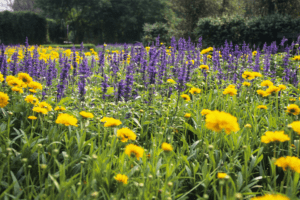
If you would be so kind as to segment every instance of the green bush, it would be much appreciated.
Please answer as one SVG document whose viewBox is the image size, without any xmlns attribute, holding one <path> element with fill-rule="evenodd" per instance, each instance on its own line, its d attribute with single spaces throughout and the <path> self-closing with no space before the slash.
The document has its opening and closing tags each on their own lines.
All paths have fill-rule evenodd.
<svg viewBox="0 0 300 200">
<path fill-rule="evenodd" d="M 162 42 L 166 43 L 170 42 L 171 37 L 168 30 L 167 24 L 158 22 L 157 22 L 153 24 L 151 24 L 145 23 L 143 29 L 144 34 L 142 38 L 142 43 L 143 41 L 144 45 L 147 45 L 155 40 L 158 35 L 160 36 L 160 42 Z"/>
<path fill-rule="evenodd" d="M 46 19 L 34 13 L 28 12 L 13 12 L 5 11 L 0 13 L 0 37 L 1 43 L 8 45 L 9 44 L 24 44 L 26 38 L 27 36 L 30 44 L 42 44 L 46 42 L 46 35 L 47 31 L 46 26 Z"/>
<path fill-rule="evenodd" d="M 203 36 L 203 43 L 204 47 L 213 46 L 217 47 L 223 45 L 225 40 L 229 42 L 231 41 L 235 44 L 242 44 L 244 41 L 252 45 L 261 46 L 265 43 L 269 44 L 274 41 L 276 41 L 278 45 L 282 38 L 278 38 L 279 33 L 295 34 L 300 32 L 300 18 L 293 18 L 287 15 L 273 14 L 275 15 L 271 15 L 262 17 L 257 17 L 249 19 L 243 18 L 239 16 L 227 17 L 211 18 L 213 17 L 199 19 L 197 26 L 194 31 L 194 34 L 198 37 Z"/>
<path fill-rule="evenodd" d="M 61 26 L 62 25 L 56 22 L 56 21 L 51 19 L 47 19 L 47 24 L 49 39 L 51 43 L 63 43 L 66 34 Z"/>
<path fill-rule="evenodd" d="M 72 48 L 73 46 L 73 44 L 65 44 L 63 45 L 59 44 L 46 44 L 41 46 L 46 47 L 50 47 L 50 46 L 54 48 L 58 47 L 63 48 Z M 95 49 L 95 45 L 93 44 L 84 44 L 84 49 L 87 50 L 91 49 L 91 48 Z M 75 48 L 78 49 L 79 49 L 81 45 L 79 44 L 75 44 Z"/>
</svg>

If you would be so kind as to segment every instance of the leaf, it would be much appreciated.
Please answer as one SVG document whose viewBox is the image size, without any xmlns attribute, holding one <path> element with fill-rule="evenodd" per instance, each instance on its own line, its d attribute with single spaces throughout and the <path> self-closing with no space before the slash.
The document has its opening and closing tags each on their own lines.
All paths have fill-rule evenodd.
<svg viewBox="0 0 300 200">
<path fill-rule="evenodd" d="M 58 183 L 54 177 L 50 174 L 49 175 L 50 179 L 51 179 L 59 192 L 60 194 L 61 190 L 60 187 Z"/>
</svg>

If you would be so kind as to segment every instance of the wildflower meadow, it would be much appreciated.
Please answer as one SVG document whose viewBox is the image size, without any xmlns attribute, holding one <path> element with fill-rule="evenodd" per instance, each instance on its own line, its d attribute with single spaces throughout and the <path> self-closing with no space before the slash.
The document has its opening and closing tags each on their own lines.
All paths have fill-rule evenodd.
<svg viewBox="0 0 300 200">
<path fill-rule="evenodd" d="M 189 40 L 172 38 L 170 45 L 160 43 L 159 38 L 149 46 L 125 44 L 117 49 L 110 48 L 106 44 L 97 49 L 84 50 L 84 44 L 78 49 L 67 49 L 29 45 L 26 39 L 25 45 L 11 46 L 1 46 L 0 63 L 0 108 L 0 199 L 101 199 L 105 200 L 134 199 L 182 200 L 186 199 L 225 200 L 243 199 L 258 200 L 291 200 L 300 198 L 300 141 L 300 109 L 299 80 L 300 54 L 299 41 L 287 44 L 284 38 L 279 45 L 275 42 L 259 47 L 251 46 L 247 44 L 235 45 L 227 41 L 219 48 L 202 46 L 202 37 L 194 44 Z"/>
</svg>

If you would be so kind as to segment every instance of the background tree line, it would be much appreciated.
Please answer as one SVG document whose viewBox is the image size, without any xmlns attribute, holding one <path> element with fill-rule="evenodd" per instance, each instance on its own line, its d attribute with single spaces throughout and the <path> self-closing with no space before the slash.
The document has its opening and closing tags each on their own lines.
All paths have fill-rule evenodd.
<svg viewBox="0 0 300 200">
<path fill-rule="evenodd" d="M 53 42 L 61 42 L 64 40 L 70 40 L 76 43 L 83 41 L 97 44 L 105 42 L 110 43 L 121 43 L 125 42 L 130 43 L 138 41 L 151 42 L 159 33 L 162 39 L 169 40 L 171 36 L 188 38 L 189 36 L 194 42 L 197 38 L 197 25 L 201 19 L 209 17 L 214 18 L 220 17 L 227 18 L 238 15 L 245 18 L 252 18 L 262 16 L 268 16 L 274 14 L 280 14 L 289 15 L 293 18 L 299 17 L 300 0 L 6 0 L 6 2 L 13 11 L 30 11 L 47 18 L 49 31 L 51 36 L 50 39 Z"/>
</svg>

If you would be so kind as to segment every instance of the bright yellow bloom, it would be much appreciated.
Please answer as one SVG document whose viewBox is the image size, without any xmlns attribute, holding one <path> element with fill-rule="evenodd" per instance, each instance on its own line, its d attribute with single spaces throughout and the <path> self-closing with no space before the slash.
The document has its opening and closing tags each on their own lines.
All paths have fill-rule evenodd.
<svg viewBox="0 0 300 200">
<path fill-rule="evenodd" d="M 262 77 L 262 74 L 258 72 L 252 72 L 253 76 L 256 77 Z"/>
<path fill-rule="evenodd" d="M 281 157 L 276 160 L 275 165 L 282 168 L 285 172 L 286 170 L 286 168 L 290 168 L 291 170 L 296 172 L 299 173 L 300 173 L 300 159 L 296 157 L 286 156 L 288 157 Z"/>
<path fill-rule="evenodd" d="M 213 51 L 213 47 L 208 47 L 210 48 L 204 49 L 199 53 L 204 54 L 205 54 L 211 51 Z"/>
<path fill-rule="evenodd" d="M 256 56 L 257 52 L 258 51 L 253 51 L 252 54 L 254 56 Z"/>
<path fill-rule="evenodd" d="M 280 91 L 280 88 L 275 86 L 269 86 L 269 87 L 266 91 L 267 94 L 273 94 Z"/>
<path fill-rule="evenodd" d="M 25 73 L 19 73 L 18 75 L 18 79 L 22 81 L 26 84 L 29 84 L 32 80 L 32 79 L 29 74 Z"/>
<path fill-rule="evenodd" d="M 12 90 L 13 91 L 21 93 L 23 93 L 23 92 L 22 88 L 17 87 L 13 87 Z"/>
<path fill-rule="evenodd" d="M 235 88 L 237 86 L 230 84 L 232 85 L 228 85 L 227 88 Z"/>
<path fill-rule="evenodd" d="M 37 82 L 33 81 L 32 81 L 28 84 L 28 88 L 29 87 L 35 90 L 39 89 L 42 90 L 43 88 L 41 84 Z"/>
<path fill-rule="evenodd" d="M 147 52 L 150 50 L 150 47 L 148 46 L 146 47 L 145 48 Z"/>
<path fill-rule="evenodd" d="M 247 80 L 251 80 L 255 78 L 254 74 L 252 72 L 246 71 L 242 74 L 242 77 Z"/>
<path fill-rule="evenodd" d="M 29 116 L 28 119 L 35 120 L 38 118 L 34 116 Z"/>
<path fill-rule="evenodd" d="M 31 110 L 34 112 L 45 114 L 49 113 L 48 112 L 48 110 L 44 108 L 39 107 L 35 107 Z"/>
<path fill-rule="evenodd" d="M 223 179 L 228 176 L 226 173 L 218 173 L 217 175 L 218 179 Z"/>
<path fill-rule="evenodd" d="M 181 97 L 186 101 L 190 101 L 191 100 L 189 96 L 190 95 L 184 94 L 182 94 Z"/>
<path fill-rule="evenodd" d="M 247 124 L 243 127 L 247 128 L 251 128 L 252 127 L 251 124 Z"/>
<path fill-rule="evenodd" d="M 211 110 L 207 109 L 203 109 L 201 112 L 202 117 L 203 116 L 208 114 L 212 112 Z"/>
<path fill-rule="evenodd" d="M 113 118 L 107 118 L 105 122 L 104 127 L 113 127 L 121 125 L 123 123 L 121 121 Z"/>
<path fill-rule="evenodd" d="M 269 194 L 262 196 L 258 197 L 254 197 L 249 200 L 289 200 L 291 199 L 287 197 L 280 194 L 276 194 L 272 195 L 273 194 Z"/>
<path fill-rule="evenodd" d="M 54 110 L 57 111 L 65 111 L 66 109 L 66 108 L 61 106 L 57 106 L 57 108 L 56 106 Z"/>
<path fill-rule="evenodd" d="M 3 108 L 9 103 L 8 100 L 9 102 L 9 97 L 6 93 L 0 92 L 0 107 Z"/>
<path fill-rule="evenodd" d="M 219 132 L 224 129 L 226 133 L 226 134 L 230 134 L 231 132 L 235 132 L 240 130 L 239 125 L 237 122 L 237 118 L 228 113 L 216 110 L 212 111 L 210 113 L 206 115 L 206 119 L 205 120 L 206 124 L 205 124 L 207 128 L 214 131 Z"/>
<path fill-rule="evenodd" d="M 44 108 L 48 110 L 46 111 L 51 111 L 52 110 L 52 106 L 49 104 L 45 102 L 40 102 L 38 106 L 41 108 Z"/>
<path fill-rule="evenodd" d="M 287 126 L 290 127 L 296 132 L 300 135 L 300 121 L 296 121 L 292 122 L 292 123 Z"/>
<path fill-rule="evenodd" d="M 266 97 L 270 95 L 270 94 L 265 91 L 260 89 L 261 90 L 257 90 L 257 94 L 263 96 L 261 97 Z"/>
<path fill-rule="evenodd" d="M 12 78 L 14 79 L 7 79 L 10 80 L 6 83 L 10 86 L 15 87 L 23 87 L 23 85 L 24 83 L 20 80 L 16 78 Z"/>
<path fill-rule="evenodd" d="M 29 103 L 36 105 L 39 103 L 39 100 L 35 97 L 32 95 L 27 95 L 29 96 L 26 96 L 25 100 L 28 104 Z"/>
<path fill-rule="evenodd" d="M 0 74 L 0 82 L 3 82 L 4 80 L 3 74 L 1 72 Z"/>
<path fill-rule="evenodd" d="M 30 92 L 32 93 L 36 93 L 37 91 L 33 89 L 29 89 Z"/>
<path fill-rule="evenodd" d="M 55 122 L 55 123 L 60 124 L 62 124 L 66 126 L 71 126 L 69 125 L 77 127 L 78 126 L 77 124 L 78 120 L 73 116 L 68 114 L 62 113 L 60 113 L 57 118 Z"/>
<path fill-rule="evenodd" d="M 223 92 L 224 95 L 229 94 L 231 96 L 233 96 L 237 94 L 237 90 L 234 88 L 227 88 L 229 87 L 225 88 L 225 90 Z"/>
<path fill-rule="evenodd" d="M 208 55 L 207 58 L 210 59 L 213 57 L 210 55 Z"/>
<path fill-rule="evenodd" d="M 116 177 L 114 177 L 115 180 L 121 183 L 126 184 L 127 184 L 128 180 L 128 177 L 126 175 L 118 174 L 117 173 Z"/>
<path fill-rule="evenodd" d="M 256 107 L 259 109 L 267 109 L 267 106 L 263 105 L 260 105 Z"/>
<path fill-rule="evenodd" d="M 288 135 L 284 134 L 284 131 L 274 131 L 276 132 L 267 131 L 261 138 L 261 142 L 264 143 L 269 144 L 267 143 L 274 142 L 282 142 L 289 141 L 290 139 Z"/>
<path fill-rule="evenodd" d="M 287 112 L 294 115 L 299 115 L 300 114 L 300 110 L 299 106 L 295 104 L 292 104 L 287 107 L 287 111 L 285 112 Z"/>
<path fill-rule="evenodd" d="M 168 83 L 177 84 L 175 83 L 177 82 L 172 79 L 168 79 L 167 82 Z"/>
<path fill-rule="evenodd" d="M 261 85 L 262 86 L 269 86 L 267 87 L 273 86 L 273 84 L 270 80 L 266 80 L 262 82 Z"/>
<path fill-rule="evenodd" d="M 251 83 L 247 82 L 243 82 L 243 86 L 251 86 Z"/>
<path fill-rule="evenodd" d="M 300 59 L 300 55 L 293 57 L 292 59 L 296 61 L 299 61 Z"/>
<path fill-rule="evenodd" d="M 286 86 L 281 84 L 282 85 L 280 85 L 277 87 L 281 90 L 279 91 L 284 90 L 287 88 Z"/>
<path fill-rule="evenodd" d="M 199 68 L 202 69 L 209 70 L 209 66 L 207 65 L 200 65 Z"/>
<path fill-rule="evenodd" d="M 17 78 L 11 75 L 10 75 L 6 77 L 6 82 L 8 83 L 10 80 L 17 79 Z"/>
<path fill-rule="evenodd" d="M 293 102 L 297 100 L 294 98 L 288 98 L 290 99 L 288 100 Z"/>
<path fill-rule="evenodd" d="M 127 142 L 129 140 L 136 140 L 136 135 L 133 131 L 128 128 L 122 128 L 118 130 L 117 133 L 117 137 L 121 138 L 121 142 Z"/>
<path fill-rule="evenodd" d="M 89 112 L 82 111 L 79 113 L 82 117 L 87 118 L 92 118 L 95 116 L 93 114 Z"/>
<path fill-rule="evenodd" d="M 172 145 L 165 142 L 161 144 L 163 145 L 161 147 L 164 151 L 168 152 L 173 151 L 173 149 Z"/>
<path fill-rule="evenodd" d="M 143 148 L 133 144 L 130 144 L 126 146 L 125 149 L 125 154 L 127 154 L 129 156 L 134 155 L 139 161 L 141 157 L 143 157 L 144 150 Z"/>
<path fill-rule="evenodd" d="M 189 113 L 187 113 L 183 116 L 186 118 L 190 118 L 191 116 L 191 114 Z"/>
<path fill-rule="evenodd" d="M 192 87 L 189 91 L 189 93 L 193 94 L 197 93 L 198 95 L 201 91 L 201 89 Z"/>
</svg>

